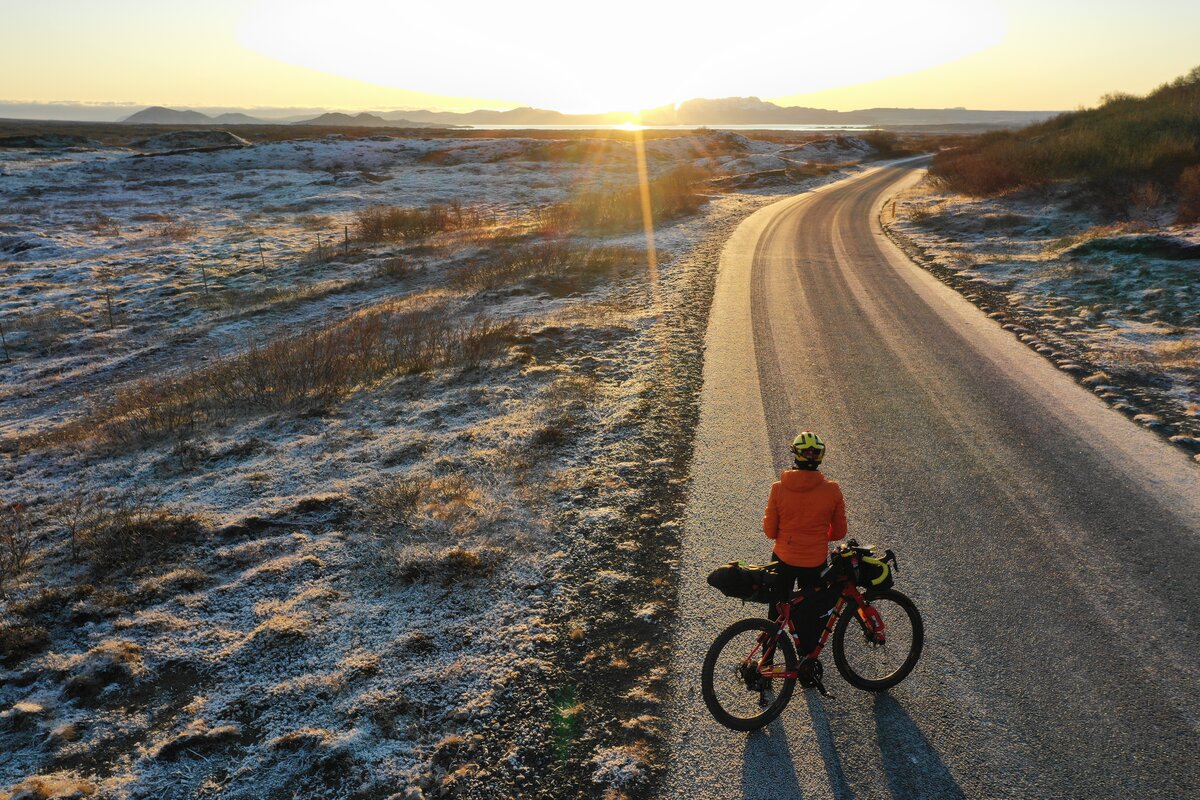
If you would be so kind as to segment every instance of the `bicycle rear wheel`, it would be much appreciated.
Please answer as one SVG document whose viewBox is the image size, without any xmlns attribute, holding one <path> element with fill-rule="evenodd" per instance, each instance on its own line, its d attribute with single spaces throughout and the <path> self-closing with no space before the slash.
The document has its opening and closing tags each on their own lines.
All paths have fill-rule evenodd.
<svg viewBox="0 0 1200 800">
<path fill-rule="evenodd" d="M 896 685 L 910 673 L 919 659 L 923 646 L 923 622 L 915 605 L 908 597 L 893 589 L 866 592 L 865 598 L 869 605 L 879 612 L 884 624 L 882 639 L 874 633 L 853 607 L 848 607 L 843 611 L 832 636 L 832 646 L 835 664 L 844 678 L 855 687 L 869 691 L 881 691 Z"/>
<path fill-rule="evenodd" d="M 794 692 L 796 678 L 771 677 L 771 673 L 794 672 L 796 668 L 796 655 L 788 634 L 777 637 L 773 671 L 764 676 L 760 667 L 763 655 L 763 642 L 775 636 L 778 629 L 776 624 L 761 618 L 736 622 L 718 635 L 706 654 L 701 674 L 702 694 L 706 705 L 718 722 L 736 731 L 753 731 L 766 725 L 779 716 Z"/>
</svg>

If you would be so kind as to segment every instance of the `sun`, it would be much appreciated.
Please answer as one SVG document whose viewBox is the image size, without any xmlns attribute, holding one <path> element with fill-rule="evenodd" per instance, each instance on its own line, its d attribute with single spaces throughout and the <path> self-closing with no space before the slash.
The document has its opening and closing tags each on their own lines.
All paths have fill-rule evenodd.
<svg viewBox="0 0 1200 800">
<path fill-rule="evenodd" d="M 571 4 L 541 0 L 507 2 L 460 0 L 454 3 L 399 3 L 388 0 L 341 0 L 333 10 L 325 0 L 261 0 L 252 4 L 238 27 L 242 45 L 282 61 L 383 86 L 452 97 L 509 98 L 513 103 L 574 112 L 646 109 L 695 97 L 759 96 L 768 98 L 841 86 L 902 74 L 957 59 L 997 43 L 1005 35 L 1006 19 L 995 1 L 908 0 L 905 4 L 868 0 L 857 2 L 852 20 L 834 4 L 800 4 L 778 0 L 744 3 L 732 10 L 728 3 L 627 0 Z"/>
</svg>

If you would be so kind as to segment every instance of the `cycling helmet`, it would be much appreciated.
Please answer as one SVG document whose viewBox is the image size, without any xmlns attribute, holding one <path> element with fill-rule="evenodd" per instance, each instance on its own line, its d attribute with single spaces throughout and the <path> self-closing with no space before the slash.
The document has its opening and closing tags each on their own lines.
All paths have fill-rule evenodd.
<svg viewBox="0 0 1200 800">
<path fill-rule="evenodd" d="M 792 449 L 795 459 L 796 467 L 804 469 L 816 469 L 824 458 L 825 446 L 822 440 L 815 433 L 806 430 L 799 433 L 792 442 Z"/>
</svg>

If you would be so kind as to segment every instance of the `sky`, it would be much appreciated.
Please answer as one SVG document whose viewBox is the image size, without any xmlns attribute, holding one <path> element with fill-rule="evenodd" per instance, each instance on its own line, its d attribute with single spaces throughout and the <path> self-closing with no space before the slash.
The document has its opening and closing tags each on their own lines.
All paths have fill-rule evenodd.
<svg viewBox="0 0 1200 800">
<path fill-rule="evenodd" d="M 452 2 L 388 0 L 153 0 L 0 0 L 0 101 L 156 104 L 177 107 L 322 107 L 351 110 L 508 108 L 527 105 L 570 112 L 636 110 L 698 97 L 755 96 L 785 104 L 848 110 L 875 106 L 1039 110 L 1065 110 L 1094 104 L 1108 91 L 1143 93 L 1200 65 L 1200 3 L 1195 0 L 1039 0 L 857 0 L 852 6 L 809 0 L 688 0 L 608 0 L 593 4 L 555 0 L 456 0 Z"/>
</svg>

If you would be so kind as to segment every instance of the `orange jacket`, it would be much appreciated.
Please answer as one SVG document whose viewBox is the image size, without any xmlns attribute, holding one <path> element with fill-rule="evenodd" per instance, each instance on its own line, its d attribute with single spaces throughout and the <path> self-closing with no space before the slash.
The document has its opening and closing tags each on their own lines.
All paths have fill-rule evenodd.
<svg viewBox="0 0 1200 800">
<path fill-rule="evenodd" d="M 827 542 L 843 539 L 848 532 L 843 496 L 838 483 L 828 480 L 817 470 L 787 470 L 781 473 L 781 479 L 772 485 L 763 522 L 763 529 L 767 538 L 774 540 L 774 554 L 787 565 L 802 567 L 818 566 L 825 562 L 828 552 Z"/>
</svg>

